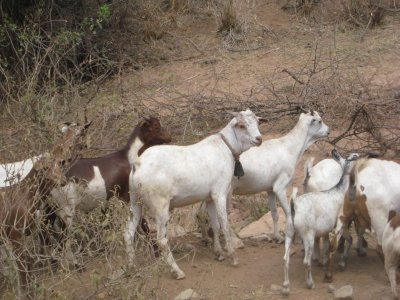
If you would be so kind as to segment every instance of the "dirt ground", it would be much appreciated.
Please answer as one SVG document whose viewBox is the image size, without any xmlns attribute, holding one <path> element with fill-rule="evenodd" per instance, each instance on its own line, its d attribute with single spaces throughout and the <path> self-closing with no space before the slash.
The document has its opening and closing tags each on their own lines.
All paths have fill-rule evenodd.
<svg viewBox="0 0 400 300">
<path fill-rule="evenodd" d="M 162 116 L 164 112 L 186 110 L 196 106 L 196 95 L 228 98 L 232 95 L 245 101 L 271 93 L 266 87 L 271 83 L 280 88 L 291 88 L 294 83 L 293 78 L 281 70 L 303 70 L 308 68 L 317 40 L 319 47 L 319 64 L 323 67 L 329 67 L 333 59 L 338 59 L 341 72 L 350 78 L 358 78 L 371 88 L 378 88 L 384 91 L 400 91 L 400 21 L 398 17 L 388 16 L 383 25 L 367 31 L 361 40 L 364 30 L 337 26 L 322 14 L 317 23 L 302 16 L 290 14 L 280 9 L 279 1 L 241 1 L 240 12 L 247 18 L 248 40 L 236 47 L 224 43 L 217 34 L 215 20 L 209 15 L 201 17 L 182 15 L 177 18 L 176 27 L 171 34 L 175 42 L 179 42 L 180 47 L 171 47 L 167 60 L 155 66 L 128 70 L 102 87 L 106 99 L 99 99 L 99 104 L 106 100 L 113 106 L 111 95 L 116 94 L 121 95 L 122 103 L 128 110 L 138 104 L 132 99 L 141 99 L 141 103 L 146 104 L 148 113 L 156 111 Z M 228 261 L 219 262 L 215 260 L 211 247 L 203 245 L 200 239 L 191 233 L 179 239 L 179 243 L 189 243 L 194 249 L 179 251 L 174 254 L 181 268 L 186 274 L 186 278 L 179 281 L 173 279 L 166 268 L 162 268 L 147 278 L 139 294 L 124 294 L 122 286 L 126 284 L 126 290 L 131 288 L 133 279 L 125 278 L 119 283 L 122 288 L 99 288 L 93 279 L 93 274 L 107 268 L 108 263 L 100 257 L 93 260 L 86 267 L 86 271 L 72 276 L 53 286 L 60 291 L 58 298 L 83 299 L 172 299 L 185 289 L 192 288 L 204 299 L 282 299 L 280 292 L 271 290 L 271 285 L 282 285 L 284 245 L 266 242 L 245 241 L 245 248 L 237 250 L 240 263 L 238 267 L 232 267 Z M 336 288 L 349 284 L 354 287 L 354 299 L 391 299 L 390 286 L 382 263 L 374 252 L 375 238 L 372 234 L 367 234 L 369 245 L 367 257 L 357 257 L 355 250 L 351 251 L 347 271 L 341 272 L 336 268 L 333 284 Z M 291 258 L 290 270 L 291 290 L 290 299 L 331 299 L 332 295 L 327 292 L 328 284 L 323 282 L 323 269 L 314 262 L 312 270 L 316 289 L 310 290 L 306 289 L 305 270 L 302 263 L 303 255 L 300 245 L 294 245 L 295 252 Z M 306 158 L 314 155 L 317 161 L 329 155 L 332 146 L 322 141 L 311 147 L 298 164 L 294 184 L 300 187 L 303 174 L 303 165 Z M 282 135 L 295 125 L 298 116 L 292 116 L 282 121 L 276 120 L 260 127 L 265 139 Z M 190 124 L 190 130 L 180 130 L 181 135 L 173 141 L 178 144 L 192 142 L 207 134 L 207 128 L 200 128 Z M 333 130 L 332 136 L 339 135 L 347 121 L 328 115 L 329 125 Z M 185 134 L 191 130 L 191 141 L 186 140 Z M 121 259 L 118 267 L 124 268 L 126 260 Z M 342 103 L 345 110 L 348 104 Z M 190 94 L 192 101 L 187 101 Z"/>
</svg>

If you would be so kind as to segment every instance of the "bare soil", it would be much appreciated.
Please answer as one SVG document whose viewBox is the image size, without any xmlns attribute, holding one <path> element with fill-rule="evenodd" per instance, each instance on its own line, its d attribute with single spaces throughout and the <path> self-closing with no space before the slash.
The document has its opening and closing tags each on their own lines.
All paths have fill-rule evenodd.
<svg viewBox="0 0 400 300">
<path fill-rule="evenodd" d="M 334 57 L 339 59 L 340 69 L 347 78 L 358 79 L 370 87 L 384 91 L 400 92 L 400 21 L 397 15 L 388 15 L 382 26 L 368 30 L 362 40 L 363 28 L 353 28 L 332 22 L 322 13 L 317 21 L 299 15 L 293 15 L 282 10 L 280 1 L 254 1 L 241 1 L 240 14 L 246 21 L 247 30 L 241 44 L 229 43 L 217 34 L 215 21 L 211 13 L 196 17 L 191 15 L 178 15 L 176 22 L 176 27 L 170 34 L 171 45 L 167 46 L 161 41 L 154 41 L 153 47 L 167 48 L 164 60 L 156 66 L 149 66 L 128 70 L 102 87 L 103 96 L 97 103 L 110 105 L 112 113 L 120 111 L 136 112 L 138 98 L 147 112 L 165 115 L 185 109 L 188 113 L 183 120 L 179 119 L 179 129 L 172 127 L 178 134 L 174 142 L 180 144 L 194 142 L 215 129 L 212 125 L 201 127 L 189 123 L 190 109 L 196 107 L 197 100 L 204 96 L 223 97 L 228 107 L 231 96 L 245 101 L 272 93 L 266 86 L 291 89 L 294 84 L 293 78 L 281 70 L 303 71 L 308 68 L 317 40 L 319 49 L 319 64 L 328 67 Z M 245 241 L 245 248 L 237 250 L 240 263 L 238 267 L 232 267 L 228 261 L 219 262 L 215 260 L 210 246 L 203 245 L 200 239 L 191 233 L 171 242 L 174 244 L 191 244 L 193 249 L 176 251 L 174 255 L 186 275 L 184 280 L 178 281 L 173 278 L 166 267 L 149 267 L 147 274 L 123 277 L 117 284 L 103 284 L 98 279 L 110 270 L 110 263 L 101 257 L 88 259 L 85 271 L 59 280 L 62 275 L 45 280 L 45 284 L 58 292 L 53 293 L 57 298 L 84 299 L 172 299 L 185 289 L 192 288 L 204 299 L 282 299 L 280 292 L 271 290 L 271 285 L 282 285 L 284 245 L 265 242 Z M 367 258 L 358 257 L 352 249 L 347 271 L 335 271 L 333 284 L 338 287 L 348 284 L 353 286 L 355 299 L 391 299 L 389 283 L 382 263 L 374 252 L 375 238 L 371 233 L 367 238 L 369 245 Z M 323 269 L 315 263 L 312 270 L 316 287 L 312 291 L 306 288 L 302 246 L 297 244 L 290 265 L 291 290 L 290 299 L 331 299 L 332 295 L 327 292 L 328 283 L 323 283 Z M 265 139 L 280 136 L 289 130 L 297 122 L 297 116 L 290 116 L 283 120 L 276 120 L 260 127 Z M 313 154 L 317 161 L 329 155 L 332 146 L 322 141 L 311 147 L 299 163 L 294 184 L 301 187 L 304 160 Z M 328 116 L 334 137 L 341 132 L 347 121 L 334 116 Z M 183 226 L 193 227 L 193 214 L 181 213 L 182 218 L 174 216 L 174 220 L 181 220 Z M 112 269 L 125 269 L 126 260 L 121 253 Z M 114 104 L 114 95 L 120 96 L 121 103 Z M 127 133 L 131 128 L 131 124 L 122 130 Z M 146 261 L 139 255 L 138 259 L 145 265 Z M 245 205 L 237 205 L 244 210 Z"/>
</svg>

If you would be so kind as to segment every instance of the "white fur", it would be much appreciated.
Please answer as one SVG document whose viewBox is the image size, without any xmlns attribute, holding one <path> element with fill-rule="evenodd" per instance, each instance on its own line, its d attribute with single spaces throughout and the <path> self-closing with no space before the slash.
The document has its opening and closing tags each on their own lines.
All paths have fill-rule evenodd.
<svg viewBox="0 0 400 300">
<path fill-rule="evenodd" d="M 400 211 L 400 186 L 399 182 L 400 178 L 400 164 L 392 161 L 373 159 L 368 159 L 366 163 L 366 167 L 359 172 L 356 173 L 355 184 L 358 193 L 365 194 L 367 198 L 366 204 L 371 220 L 371 228 L 376 233 L 378 245 L 382 245 L 382 240 L 383 232 L 387 222 L 387 217 L 390 210 Z"/>
<path fill-rule="evenodd" d="M 385 261 L 385 268 L 390 281 L 393 296 L 398 299 L 396 275 L 400 260 L 400 227 L 393 229 L 389 221 L 385 227 L 382 238 L 382 247 L 384 255 Z"/>
<path fill-rule="evenodd" d="M 58 216 L 62 218 L 69 226 L 73 224 L 72 223 L 76 208 L 84 212 L 89 212 L 96 208 L 100 203 L 105 201 L 107 194 L 104 180 L 98 167 L 94 165 L 93 169 L 94 173 L 94 178 L 86 184 L 72 182 L 68 182 L 65 186 L 57 188 L 52 190 L 51 195 L 58 205 L 59 209 L 57 212 Z"/>
<path fill-rule="evenodd" d="M 342 173 L 342 169 L 338 163 L 333 159 L 324 159 L 319 162 L 311 168 L 310 167 L 307 171 L 309 177 L 305 186 L 305 192 L 322 191 L 327 190 L 331 188 L 338 182 L 340 178 Z"/>
<path fill-rule="evenodd" d="M 188 146 L 173 146 L 167 145 L 155 146 L 145 151 L 135 164 L 136 172 L 130 176 L 131 202 L 133 215 L 126 228 L 125 237 L 130 262 L 134 259 L 133 236 L 142 214 L 142 203 L 146 205 L 155 217 L 157 229 L 157 237 L 165 260 L 176 274 L 178 279 L 184 278 L 185 274 L 176 264 L 168 245 L 166 226 L 169 219 L 169 209 L 183 206 L 210 199 L 207 204 L 208 210 L 218 218 L 227 242 L 227 252 L 233 259 L 234 264 L 238 264 L 232 245 L 226 207 L 226 200 L 231 187 L 231 183 L 234 170 L 234 160 L 232 152 L 224 142 L 220 134 L 223 134 L 235 152 L 241 153 L 256 145 L 261 144 L 261 136 L 258 127 L 258 120 L 252 111 L 248 110 L 240 113 L 230 121 L 228 125 L 217 134 L 208 137 L 196 144 Z M 222 257 L 222 248 L 218 241 L 214 246 L 215 251 Z M 135 198 L 135 192 L 143 202 L 137 202 Z"/>
<path fill-rule="evenodd" d="M 0 188 L 13 185 L 19 182 L 26 177 L 26 175 L 30 172 L 32 168 L 34 163 L 40 159 L 44 155 L 39 155 L 28 159 L 12 163 L 0 164 Z"/>
<path fill-rule="evenodd" d="M 314 160 L 313 156 L 306 161 L 305 166 L 305 174 L 304 189 L 305 193 L 314 192 L 325 191 L 335 186 L 335 184 L 339 181 L 342 174 L 342 169 L 339 163 L 335 160 L 330 158 L 322 160 L 314 166 L 311 166 Z M 323 241 L 324 248 L 322 252 L 323 256 L 321 259 L 320 238 L 316 239 L 312 256 L 313 261 L 319 261 L 322 265 L 326 265 L 328 252 L 329 240 L 327 235 L 322 237 Z M 360 240 L 362 242 L 362 235 Z"/>
<path fill-rule="evenodd" d="M 308 288 L 313 288 L 314 284 L 311 274 L 311 258 L 313 251 L 315 237 L 325 237 L 336 227 L 336 239 L 342 226 L 338 220 L 339 213 L 343 204 L 344 197 L 349 185 L 349 175 L 351 170 L 354 165 L 358 155 L 352 153 L 345 161 L 341 159 L 342 169 L 341 181 L 337 182 L 335 186 L 328 190 L 320 192 L 315 192 L 307 193 L 295 198 L 296 191 L 293 192 L 294 210 L 295 214 L 293 220 L 296 232 L 301 236 L 305 250 L 304 265 L 306 266 L 307 280 L 307 284 Z M 287 276 L 289 272 L 288 265 L 285 274 L 285 283 L 289 283 L 289 279 Z M 288 289 L 288 284 L 283 287 Z"/>
</svg>

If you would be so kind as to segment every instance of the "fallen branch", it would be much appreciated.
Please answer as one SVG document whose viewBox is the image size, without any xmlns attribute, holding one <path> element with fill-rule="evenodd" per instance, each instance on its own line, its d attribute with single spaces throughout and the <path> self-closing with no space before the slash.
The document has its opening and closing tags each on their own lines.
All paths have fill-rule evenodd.
<svg viewBox="0 0 400 300">
<path fill-rule="evenodd" d="M 304 82 L 299 79 L 298 78 L 297 76 L 290 71 L 286 69 L 283 69 L 282 72 L 284 72 L 288 74 L 297 82 L 303 85 L 305 84 Z"/>
</svg>

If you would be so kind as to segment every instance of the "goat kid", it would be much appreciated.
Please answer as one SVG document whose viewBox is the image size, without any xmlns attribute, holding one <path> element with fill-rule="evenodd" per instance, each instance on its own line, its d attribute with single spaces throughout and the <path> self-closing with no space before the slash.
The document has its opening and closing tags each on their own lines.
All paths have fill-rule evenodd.
<svg viewBox="0 0 400 300">
<path fill-rule="evenodd" d="M 400 266 L 400 215 L 396 211 L 390 210 L 388 218 L 388 222 L 383 232 L 382 241 L 382 245 L 384 257 L 384 261 L 386 272 L 388 276 L 390 282 L 392 293 L 394 298 L 398 299 L 397 285 L 396 274 L 397 276 L 397 271 Z"/>
<path fill-rule="evenodd" d="M 88 213 L 115 195 L 127 203 L 129 202 L 129 175 L 132 168 L 133 158 L 139 156 L 148 148 L 152 146 L 171 142 L 171 135 L 166 129 L 162 127 L 159 120 L 153 117 L 146 117 L 138 123 L 131 134 L 126 145 L 121 149 L 107 155 L 95 158 L 81 158 L 70 168 L 66 174 L 68 181 L 66 185 L 61 188 L 52 191 L 52 195 L 59 208 L 57 213 L 67 225 L 67 231 L 72 225 L 76 209 Z M 72 253 L 71 246 L 67 239 L 66 249 L 68 260 L 73 262 L 75 266 L 79 265 Z M 148 232 L 146 221 L 142 219 L 142 229 Z"/>
<path fill-rule="evenodd" d="M 72 154 L 75 154 L 77 149 L 81 147 L 86 130 L 90 124 L 83 127 L 78 127 L 74 124 L 65 129 L 62 139 L 58 142 L 50 153 L 44 156 L 34 163 L 30 171 L 23 180 L 9 187 L 1 189 L 0 198 L 0 235 L 5 241 L 9 241 L 15 256 L 17 257 L 16 262 L 18 270 L 18 286 L 19 298 L 27 296 L 32 298 L 32 294 L 24 295 L 23 292 L 27 287 L 28 279 L 28 275 L 23 256 L 23 238 L 31 233 L 35 230 L 36 214 L 41 204 L 55 186 L 65 181 L 62 169 L 66 162 L 70 162 L 73 158 Z"/>
<path fill-rule="evenodd" d="M 341 209 L 343 204 L 344 197 L 349 185 L 349 175 L 356 162 L 359 157 L 358 154 L 351 154 L 344 160 L 336 150 L 332 150 L 332 156 L 337 162 L 341 163 L 342 169 L 342 174 L 340 179 L 335 186 L 328 190 L 320 192 L 313 192 L 302 195 L 296 198 L 297 188 L 293 190 L 291 206 L 293 221 L 296 232 L 301 236 L 305 250 L 304 263 L 306 270 L 306 279 L 308 288 L 314 288 L 314 284 L 311 273 L 311 258 L 313 250 L 315 238 L 323 236 L 329 239 L 329 233 L 334 229 L 336 223 L 335 237 L 332 241 L 330 247 L 330 252 L 328 260 L 328 268 L 325 275 L 325 281 L 332 281 L 332 276 L 331 263 L 333 254 L 336 249 L 336 240 L 339 236 L 342 227 L 338 218 Z M 284 295 L 289 293 L 289 273 L 288 266 L 285 265 L 283 291 Z"/>
<path fill-rule="evenodd" d="M 346 264 L 345 260 L 347 257 L 346 255 L 352 243 L 352 239 L 348 229 L 354 220 L 357 235 L 358 233 L 357 252 L 359 256 L 366 256 L 366 250 L 364 245 L 368 244 L 363 237 L 365 229 L 370 229 L 367 224 L 370 224 L 369 215 L 364 201 L 356 201 L 350 202 L 347 193 L 344 199 L 343 212 L 340 217 L 344 227 L 342 237 L 339 242 L 338 249 L 343 248 L 345 239 L 348 243 L 345 249 L 345 253 L 340 260 L 339 265 L 343 270 Z M 305 193 L 329 190 L 338 182 L 342 174 L 342 162 L 338 163 L 335 159 L 326 159 L 322 160 L 313 166 L 314 157 L 312 157 L 305 162 L 305 170 L 304 189 Z M 322 238 L 324 241 L 324 246 L 323 257 L 321 260 L 320 255 L 319 238 L 316 239 L 314 246 L 313 256 L 312 259 L 318 261 L 323 265 L 326 265 L 329 244 L 329 240 Z M 350 176 L 350 185 L 353 181 L 352 176 Z"/>
<path fill-rule="evenodd" d="M 142 204 L 146 205 L 155 218 L 157 229 L 157 238 L 164 259 L 176 275 L 177 280 L 185 277 L 184 273 L 177 265 L 169 248 L 166 228 L 169 218 L 169 210 L 173 208 L 190 205 L 207 199 L 207 210 L 218 220 L 225 238 L 228 256 L 232 258 L 234 266 L 238 263 L 232 243 L 227 215 L 227 197 L 230 190 L 235 167 L 235 163 L 241 154 L 253 146 L 259 146 L 262 142 L 262 138 L 258 128 L 258 119 L 253 112 L 248 109 L 239 113 L 218 133 L 208 137 L 195 144 L 187 146 L 173 146 L 165 145 L 152 147 L 141 156 L 134 158 L 135 173 L 131 172 L 130 183 L 132 216 L 127 224 L 125 238 L 129 260 L 132 264 L 134 257 L 133 237 L 142 214 Z M 219 243 L 214 243 L 214 250 L 221 255 L 223 251 Z M 137 196 L 142 201 L 136 201 Z"/>
</svg>

